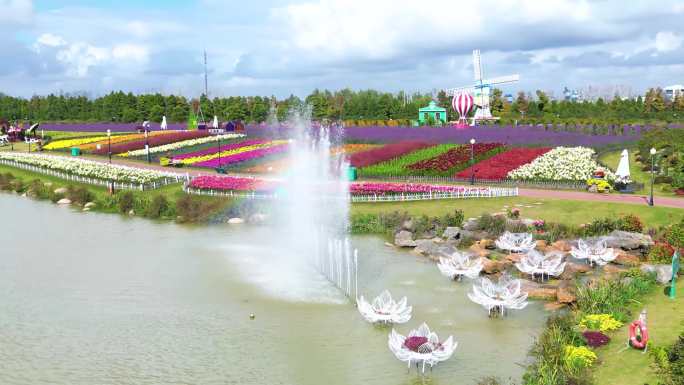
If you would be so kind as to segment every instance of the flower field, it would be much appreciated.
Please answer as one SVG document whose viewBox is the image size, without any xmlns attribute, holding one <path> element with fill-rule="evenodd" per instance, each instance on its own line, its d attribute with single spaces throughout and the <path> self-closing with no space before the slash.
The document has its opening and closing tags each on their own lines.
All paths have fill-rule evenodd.
<svg viewBox="0 0 684 385">
<path fill-rule="evenodd" d="M 413 183 L 379 183 L 359 182 L 350 184 L 350 193 L 353 195 L 385 195 L 409 193 L 451 192 L 461 192 L 472 189 L 461 186 L 439 185 Z M 481 187 L 483 191 L 489 189 L 486 187 Z"/>
<path fill-rule="evenodd" d="M 184 164 L 200 167 L 217 167 L 260 158 L 272 154 L 283 152 L 287 149 L 288 144 L 288 140 L 275 140 L 271 141 L 260 139 L 255 139 L 226 145 L 222 145 L 220 155 L 218 146 L 173 157 L 174 160 L 179 161 Z"/>
<path fill-rule="evenodd" d="M 226 176 L 200 176 L 193 179 L 189 185 L 191 188 L 215 190 L 249 192 L 253 191 L 262 192 L 272 191 L 275 186 L 273 183 L 254 178 Z"/>
<path fill-rule="evenodd" d="M 105 163 L 77 158 L 71 158 L 53 155 L 29 153 L 0 152 L 0 159 L 9 160 L 28 165 L 34 166 L 80 176 L 125 183 L 147 184 L 148 183 L 162 180 L 170 176 L 171 174 L 161 172 L 153 170 L 117 165 L 110 165 Z"/>
<path fill-rule="evenodd" d="M 100 132 L 105 133 L 108 129 L 112 132 L 134 132 L 140 124 L 134 123 L 119 123 L 97 122 L 95 123 L 41 123 L 41 128 L 47 131 L 78 132 Z M 167 130 L 185 130 L 187 126 L 186 121 L 181 123 L 167 123 Z M 150 128 L 156 131 L 161 130 L 160 123 L 150 122 Z"/>
<path fill-rule="evenodd" d="M 207 136 L 194 139 L 182 140 L 167 144 L 154 146 L 149 149 L 151 154 L 168 152 L 203 144 L 215 142 L 219 140 L 223 141 L 236 139 L 244 137 L 244 134 L 229 133 L 216 136 Z M 144 149 L 134 150 L 119 154 L 119 156 L 126 157 L 146 156 L 146 150 Z"/>
<path fill-rule="evenodd" d="M 92 152 L 96 150 L 99 144 L 101 148 L 100 151 L 104 151 L 104 154 L 107 154 L 107 147 L 111 141 L 112 149 L 114 149 L 114 145 L 127 142 L 140 140 L 144 140 L 144 134 L 134 133 L 135 134 L 112 135 L 110 140 L 106 136 L 101 141 L 91 142 L 76 146 L 83 152 Z M 173 135 L 176 131 L 159 131 L 155 132 L 150 132 L 150 140 L 155 137 L 160 136 L 169 135 Z"/>
<path fill-rule="evenodd" d="M 106 135 L 104 136 L 96 136 L 79 138 L 67 139 L 53 141 L 42 147 L 46 150 L 56 150 L 74 147 L 80 146 L 85 144 L 108 140 Z"/>
<path fill-rule="evenodd" d="M 368 166 L 393 159 L 408 153 L 432 146 L 432 144 L 425 142 L 401 142 L 397 143 L 391 144 L 365 151 L 357 152 L 353 154 L 349 157 L 351 165 L 359 168 Z"/>
<path fill-rule="evenodd" d="M 111 153 L 116 154 L 125 153 L 129 151 L 144 149 L 146 142 L 149 143 L 150 147 L 169 144 L 180 141 L 208 137 L 209 133 L 206 131 L 170 131 L 166 132 L 160 132 L 155 135 L 151 135 L 147 140 L 144 138 L 132 140 L 117 144 L 111 146 Z M 106 155 L 109 149 L 108 146 L 101 146 L 101 148 L 93 150 L 91 154 L 100 155 Z"/>
<path fill-rule="evenodd" d="M 450 176 L 455 172 L 469 165 L 471 154 L 471 148 L 467 145 L 454 148 L 436 157 L 414 163 L 407 166 L 407 169 L 411 170 L 418 175 L 427 175 Z M 504 150 L 503 144 L 499 143 L 476 143 L 473 147 L 473 151 L 475 162 L 489 157 L 499 152 Z"/>
<path fill-rule="evenodd" d="M 593 157 L 595 153 L 593 149 L 585 147 L 558 147 L 540 156 L 528 164 L 523 165 L 511 171 L 507 174 L 509 178 L 524 180 L 543 180 L 566 181 L 585 181 L 590 178 L 596 170 L 600 169 L 605 172 L 605 178 L 609 180 L 615 180 L 615 175 L 609 170 L 605 170 L 597 164 Z"/>
<path fill-rule="evenodd" d="M 476 178 L 483 180 L 498 180 L 505 179 L 509 172 L 519 167 L 532 161 L 550 150 L 549 148 L 514 148 L 501 153 L 467 168 L 456 174 L 457 178 L 470 178 L 473 171 Z"/>
<path fill-rule="evenodd" d="M 458 148 L 460 145 L 452 144 L 442 144 L 418 150 L 396 158 L 383 162 L 359 169 L 359 175 L 364 176 L 394 176 L 409 175 L 416 174 L 414 170 L 407 168 L 416 163 L 436 158 L 445 153 Z"/>
</svg>

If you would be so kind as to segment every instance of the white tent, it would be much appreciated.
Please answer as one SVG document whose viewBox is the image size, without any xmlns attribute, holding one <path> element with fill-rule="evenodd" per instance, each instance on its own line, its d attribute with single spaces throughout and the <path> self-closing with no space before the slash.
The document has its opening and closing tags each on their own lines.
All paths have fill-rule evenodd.
<svg viewBox="0 0 684 385">
<path fill-rule="evenodd" d="M 628 150 L 624 149 L 621 154 L 621 156 L 616 172 L 616 176 L 619 181 L 627 182 L 630 181 L 629 158 Z"/>
<path fill-rule="evenodd" d="M 218 129 L 219 127 L 218 117 L 215 114 L 213 121 L 212 126 L 214 129 Z"/>
<path fill-rule="evenodd" d="M 167 130 L 167 120 L 165 115 L 164 117 L 163 115 L 161 125 L 160 123 L 161 130 Z"/>
</svg>

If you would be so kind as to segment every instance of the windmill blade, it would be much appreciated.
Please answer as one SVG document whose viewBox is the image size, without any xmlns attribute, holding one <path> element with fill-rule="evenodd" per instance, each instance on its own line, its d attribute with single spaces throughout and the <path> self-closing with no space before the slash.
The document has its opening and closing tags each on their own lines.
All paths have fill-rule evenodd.
<svg viewBox="0 0 684 385">
<path fill-rule="evenodd" d="M 517 73 L 513 75 L 504 76 L 483 80 L 482 83 L 485 84 L 493 85 L 496 84 L 500 84 L 513 83 L 519 81 L 520 77 Z"/>
<path fill-rule="evenodd" d="M 482 81 L 482 71 L 480 54 L 480 50 L 479 49 L 477 50 L 473 50 L 473 61 L 474 79 L 477 83 Z"/>
<path fill-rule="evenodd" d="M 464 86 L 466 87 L 461 87 L 453 88 L 445 90 L 445 91 L 448 96 L 452 96 L 461 93 L 468 93 L 473 94 L 475 90 L 472 86 Z"/>
</svg>

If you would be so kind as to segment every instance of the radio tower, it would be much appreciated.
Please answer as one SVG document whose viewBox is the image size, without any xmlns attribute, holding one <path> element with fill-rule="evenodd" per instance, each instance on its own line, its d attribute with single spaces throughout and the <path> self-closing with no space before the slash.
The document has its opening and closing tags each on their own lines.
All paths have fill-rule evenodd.
<svg viewBox="0 0 684 385">
<path fill-rule="evenodd" d="M 204 93 L 207 98 L 209 97 L 208 94 L 208 85 L 207 66 L 207 54 L 205 49 L 204 52 L 204 85 L 205 91 Z"/>
</svg>

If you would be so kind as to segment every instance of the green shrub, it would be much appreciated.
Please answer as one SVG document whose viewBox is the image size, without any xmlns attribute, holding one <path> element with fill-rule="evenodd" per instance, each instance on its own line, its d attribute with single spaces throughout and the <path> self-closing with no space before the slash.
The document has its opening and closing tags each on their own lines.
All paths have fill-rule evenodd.
<svg viewBox="0 0 684 385">
<path fill-rule="evenodd" d="M 176 201 L 176 214 L 181 218 L 178 218 L 179 222 L 202 222 L 207 220 L 225 206 L 228 201 L 221 198 L 203 197 L 187 194 L 186 194 Z"/>
<path fill-rule="evenodd" d="M 639 232 L 639 233 L 643 231 L 643 224 L 641 220 L 638 216 L 632 214 L 628 214 L 623 216 L 618 219 L 617 224 L 617 228 L 620 230 L 632 232 Z"/>
<path fill-rule="evenodd" d="M 10 189 L 15 192 L 20 193 L 24 191 L 25 186 L 22 180 L 17 178 L 14 179 L 10 181 Z"/>
<path fill-rule="evenodd" d="M 81 186 L 77 187 L 71 185 L 67 187 L 66 198 L 74 203 L 82 205 L 92 201 L 94 198 L 93 194 L 86 188 Z"/>
<path fill-rule="evenodd" d="M 675 250 L 669 243 L 665 242 L 656 242 L 655 245 L 650 248 L 647 260 L 652 263 L 659 264 L 666 264 L 671 263 L 672 256 Z"/>
<path fill-rule="evenodd" d="M 156 219 L 161 217 L 167 215 L 170 207 L 169 203 L 167 199 L 164 195 L 156 195 L 152 200 L 144 213 L 145 216 Z"/>
<path fill-rule="evenodd" d="M 504 233 L 506 227 L 507 221 L 505 217 L 501 216 L 493 216 L 487 213 L 483 213 L 478 220 L 476 229 L 482 231 L 486 231 L 494 236 L 498 236 Z"/>
<path fill-rule="evenodd" d="M 134 203 L 135 198 L 134 194 L 130 191 L 121 191 L 116 194 L 117 207 L 121 213 L 129 213 L 134 207 L 135 201 Z"/>
<path fill-rule="evenodd" d="M 656 284 L 655 278 L 653 274 L 646 274 L 637 269 L 633 269 L 624 275 L 631 279 L 625 280 L 603 280 L 586 285 L 577 285 L 577 308 L 582 312 L 586 314 L 610 314 L 612 317 L 621 322 L 627 322 L 631 314 L 629 307 L 639 300 L 642 296 L 650 292 L 655 288 Z"/>
<path fill-rule="evenodd" d="M 463 223 L 464 218 L 464 214 L 462 210 L 457 209 L 452 213 L 448 213 L 444 215 L 441 220 L 441 224 L 445 227 L 461 227 Z"/>
<path fill-rule="evenodd" d="M 672 225 L 668 227 L 665 233 L 664 237 L 667 242 L 674 247 L 680 249 L 684 248 L 684 223 L 680 222 Z"/>
<path fill-rule="evenodd" d="M 583 228 L 583 236 L 587 237 L 594 236 L 598 236 L 607 234 L 617 229 L 618 225 L 617 220 L 610 218 L 599 218 L 588 224 Z"/>
<path fill-rule="evenodd" d="M 656 371 L 658 373 L 659 385 L 679 385 L 684 384 L 684 333 L 682 333 L 671 347 L 652 346 L 649 350 L 649 355 L 653 358 Z"/>
<path fill-rule="evenodd" d="M 27 188 L 27 192 L 32 196 L 39 199 L 46 199 L 50 197 L 50 189 L 46 188 L 42 181 L 38 179 L 33 179 L 29 184 Z"/>
<path fill-rule="evenodd" d="M 13 174 L 9 173 L 4 173 L 6 174 L 0 174 L 0 190 L 6 191 L 10 191 L 12 189 L 11 187 L 11 183 L 15 178 Z"/>
</svg>

